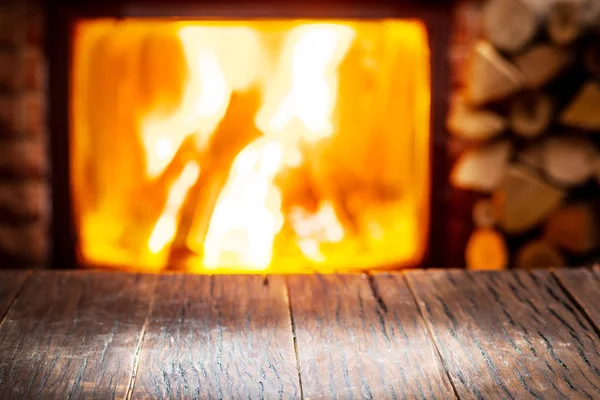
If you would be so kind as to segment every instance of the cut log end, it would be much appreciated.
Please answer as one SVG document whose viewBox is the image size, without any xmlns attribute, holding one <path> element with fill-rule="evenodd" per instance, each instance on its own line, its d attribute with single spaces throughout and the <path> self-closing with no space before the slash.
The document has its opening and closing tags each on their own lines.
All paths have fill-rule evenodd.
<svg viewBox="0 0 600 400">
<path fill-rule="evenodd" d="M 538 136 L 544 132 L 551 122 L 553 107 L 552 101 L 547 95 L 530 93 L 518 97 L 512 102 L 510 112 L 510 124 L 513 131 L 518 135 L 527 138 L 533 138 Z"/>
<path fill-rule="evenodd" d="M 565 250 L 574 254 L 581 255 L 588 253 L 598 246 L 599 239 L 598 216 L 595 211 L 596 207 L 591 203 L 582 203 L 578 204 L 573 204 L 557 210 L 550 215 L 546 221 L 544 233 L 545 237 L 548 241 Z"/>
<path fill-rule="evenodd" d="M 490 144 L 474 150 L 468 151 L 462 155 L 454 167 L 451 173 L 451 182 L 455 187 L 485 192 L 491 192 L 497 187 L 501 179 L 506 164 L 512 150 L 512 145 L 507 139 L 493 144 Z"/>
<path fill-rule="evenodd" d="M 519 249 L 516 256 L 516 266 L 519 268 L 528 269 L 561 267 L 567 264 L 562 254 L 549 243 L 542 239 L 535 239 Z"/>
<path fill-rule="evenodd" d="M 547 175 L 554 181 L 563 186 L 570 187 L 580 185 L 584 183 L 592 176 L 596 154 L 594 146 L 592 142 L 588 140 L 571 137 L 557 137 L 548 139 L 544 144 L 543 159 L 544 169 Z"/>
<path fill-rule="evenodd" d="M 491 229 L 482 228 L 474 231 L 468 241 L 465 252 L 465 259 L 468 269 L 475 270 L 501 270 L 507 268 L 508 260 L 508 251 L 503 236 L 499 233 Z"/>
<path fill-rule="evenodd" d="M 492 139 L 502 133 L 506 128 L 507 124 L 505 119 L 501 116 L 491 111 L 485 110 L 479 110 L 467 105 L 461 97 L 457 96 L 452 99 L 450 111 L 447 123 L 448 130 L 455 136 L 463 139 L 475 141 L 484 141 Z"/>
<path fill-rule="evenodd" d="M 566 108 L 560 116 L 560 122 L 565 125 L 581 129 L 589 130 L 600 131 L 600 114 L 598 111 L 598 104 L 600 104 L 600 85 L 596 82 L 588 82 L 582 87 L 573 100 Z"/>
<path fill-rule="evenodd" d="M 585 29 L 585 1 L 581 0 L 555 0 L 551 6 L 547 21 L 547 31 L 550 38 L 555 44 L 563 46 L 568 45 L 577 39 Z"/>
<path fill-rule="evenodd" d="M 570 52 L 561 48 L 547 44 L 542 44 L 533 47 L 515 58 L 514 62 L 516 66 L 523 74 L 523 83 L 526 88 L 533 89 L 537 89 L 552 81 L 572 62 L 572 56 Z"/>
<path fill-rule="evenodd" d="M 481 105 L 492 102 L 501 100 L 517 92 L 521 87 L 521 74 L 511 63 L 502 57 L 490 43 L 484 41 L 480 41 L 475 44 L 470 56 L 469 65 L 469 72 L 465 90 L 466 100 L 473 105 Z"/>
<path fill-rule="evenodd" d="M 485 5 L 482 11 L 482 17 L 484 30 L 487 38 L 500 50 L 510 53 L 514 53 L 518 51 L 531 41 L 536 34 L 545 8 L 543 2 L 531 0 L 489 0 Z"/>
<path fill-rule="evenodd" d="M 496 219 L 503 230 L 509 234 L 519 234 L 534 228 L 544 220 L 546 216 L 560 205 L 565 195 L 564 191 L 545 182 L 536 174 L 524 168 L 510 166 L 507 170 L 498 189 L 492 194 L 492 202 Z"/>
</svg>

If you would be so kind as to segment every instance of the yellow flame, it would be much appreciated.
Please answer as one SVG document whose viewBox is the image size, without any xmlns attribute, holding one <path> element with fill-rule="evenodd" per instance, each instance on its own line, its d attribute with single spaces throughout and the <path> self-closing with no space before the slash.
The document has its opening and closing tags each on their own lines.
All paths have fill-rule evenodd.
<svg viewBox="0 0 600 400">
<path fill-rule="evenodd" d="M 204 266 L 208 268 L 244 266 L 255 269 L 262 269 L 270 263 L 274 235 L 282 228 L 283 216 L 280 211 L 281 203 L 281 196 L 273 181 L 281 164 L 281 146 L 276 142 L 263 137 L 249 144 L 236 158 L 228 180 L 214 209 L 204 247 Z"/>
<path fill-rule="evenodd" d="M 301 26 L 291 31 L 285 43 L 278 70 L 274 78 L 268 82 L 264 104 L 256 119 L 257 126 L 265 135 L 244 148 L 235 161 L 225 188 L 220 195 L 212 217 L 204 244 L 204 266 L 208 268 L 245 266 L 259 270 L 267 268 L 271 262 L 273 242 L 283 223 L 281 208 L 281 195 L 273 180 L 288 159 L 294 165 L 301 160 L 299 149 L 301 141 L 313 142 L 332 134 L 331 116 L 337 90 L 336 68 L 349 47 L 355 33 L 350 27 L 332 24 L 315 24 Z M 328 221 L 339 227 L 335 214 L 330 213 Z"/>
<path fill-rule="evenodd" d="M 149 177 L 157 177 L 170 164 L 182 142 L 190 135 L 195 135 L 199 149 L 203 148 L 226 112 L 232 91 L 245 89 L 254 80 L 257 73 L 260 55 L 258 38 L 254 30 L 246 28 L 236 28 L 184 26 L 177 31 L 183 48 L 190 75 L 180 107 L 169 116 L 152 114 L 147 115 L 142 122 L 142 140 L 147 158 L 146 171 Z M 232 43 L 236 43 L 245 51 L 229 52 Z"/>
<path fill-rule="evenodd" d="M 348 26 L 329 24 L 316 24 L 298 27 L 291 32 L 283 51 L 278 73 L 268 88 L 264 107 L 257 116 L 257 125 L 264 133 L 282 135 L 296 117 L 303 124 L 304 129 L 299 130 L 304 140 L 314 142 L 331 134 L 332 130 L 331 114 L 337 92 L 337 83 L 336 68 L 347 50 L 354 36 L 354 30 Z M 292 144 L 290 148 L 295 148 L 298 144 Z"/>
</svg>

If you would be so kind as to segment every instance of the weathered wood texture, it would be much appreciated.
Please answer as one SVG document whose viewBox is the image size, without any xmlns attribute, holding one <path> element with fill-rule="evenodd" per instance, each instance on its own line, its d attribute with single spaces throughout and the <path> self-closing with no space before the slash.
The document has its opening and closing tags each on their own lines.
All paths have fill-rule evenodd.
<svg viewBox="0 0 600 400">
<path fill-rule="evenodd" d="M 120 273 L 82 272 L 35 272 L 8 313 L 0 329 L 0 398 L 82 398 L 86 397 L 109 398 L 126 397 L 134 366 L 134 355 L 151 300 L 154 277 Z"/>
<path fill-rule="evenodd" d="M 163 275 L 159 279 L 153 311 L 146 330 L 133 394 L 133 398 L 301 398 L 285 283 L 283 277 L 234 276 Z"/>
<path fill-rule="evenodd" d="M 572 295 L 574 299 L 594 323 L 598 333 L 600 330 L 600 265 L 590 269 L 582 268 L 573 270 L 561 269 L 554 270 L 554 273 L 557 277 L 565 289 Z"/>
<path fill-rule="evenodd" d="M 592 326 L 568 298 L 551 275 L 547 271 L 529 273 L 525 271 L 499 272 L 468 272 L 456 271 L 411 272 L 407 274 L 408 281 L 415 294 L 453 383 L 460 398 L 494 398 L 501 397 L 524 398 L 600 398 L 600 341 Z"/>
<path fill-rule="evenodd" d="M 401 275 L 382 275 L 372 278 L 372 286 L 367 278 L 356 275 L 311 275 L 289 277 L 290 298 L 296 337 L 304 398 L 453 398 L 453 392 L 433 344 L 430 340 L 416 305 Z"/>
<path fill-rule="evenodd" d="M 0 276 L 0 326 L 4 316 L 21 288 L 31 273 L 27 271 L 3 271 Z"/>
<path fill-rule="evenodd" d="M 277 277 L 245 276 L 143 275 L 81 271 L 0 272 L 0 398 L 303 398 L 588 398 L 600 398 L 600 269 L 481 272 L 456 271 L 413 271 L 402 274 L 303 276 Z"/>
</svg>

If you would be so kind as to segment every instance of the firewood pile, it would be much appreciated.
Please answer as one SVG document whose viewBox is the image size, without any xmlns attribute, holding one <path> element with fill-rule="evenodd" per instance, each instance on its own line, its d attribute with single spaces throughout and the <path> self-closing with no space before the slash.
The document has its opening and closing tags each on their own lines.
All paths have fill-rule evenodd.
<svg viewBox="0 0 600 400">
<path fill-rule="evenodd" d="M 600 199 L 600 0 L 486 0 L 481 7 L 482 36 L 474 42 L 465 65 L 463 85 L 452 96 L 447 124 L 452 140 L 460 142 L 462 150 L 451 170 L 450 181 L 454 188 L 474 193 L 472 211 L 473 230 L 465 249 L 465 260 L 469 268 L 480 269 L 555 267 L 590 262 L 599 255 Z"/>
</svg>

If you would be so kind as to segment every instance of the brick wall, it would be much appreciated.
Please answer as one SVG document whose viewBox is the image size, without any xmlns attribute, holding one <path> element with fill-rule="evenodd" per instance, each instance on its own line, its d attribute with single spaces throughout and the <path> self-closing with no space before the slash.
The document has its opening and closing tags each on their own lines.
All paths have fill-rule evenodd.
<svg viewBox="0 0 600 400">
<path fill-rule="evenodd" d="M 36 267 L 44 264 L 47 257 L 48 247 L 47 229 L 49 218 L 48 158 L 46 153 L 45 102 L 45 67 L 43 49 L 43 19 L 41 3 L 33 1 L 2 1 L 0 5 L 0 261 L 3 267 L 18 268 Z"/>
</svg>

